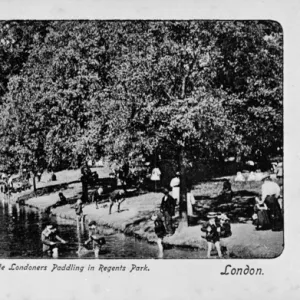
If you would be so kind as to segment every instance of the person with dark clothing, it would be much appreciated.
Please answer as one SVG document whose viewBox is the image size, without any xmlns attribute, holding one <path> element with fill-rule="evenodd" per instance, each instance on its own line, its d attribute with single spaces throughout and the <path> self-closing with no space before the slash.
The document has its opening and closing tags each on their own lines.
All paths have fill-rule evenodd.
<svg viewBox="0 0 300 300">
<path fill-rule="evenodd" d="M 125 162 L 119 170 L 118 172 L 118 176 L 121 182 L 123 187 L 127 186 L 128 184 L 128 179 L 130 171 L 130 167 L 128 162 Z"/>
<path fill-rule="evenodd" d="M 105 240 L 104 236 L 100 235 L 100 231 L 97 228 L 97 224 L 95 221 L 91 221 L 89 224 L 89 237 L 87 241 L 86 240 L 84 244 L 85 246 L 92 242 L 92 246 L 95 254 L 95 258 L 97 258 L 99 257 L 99 253 L 101 250 L 102 246 L 106 244 L 106 240 Z"/>
<path fill-rule="evenodd" d="M 125 162 L 122 167 L 121 169 L 122 173 L 124 179 L 126 179 L 126 178 L 129 174 L 130 169 L 129 164 L 128 162 Z"/>
<path fill-rule="evenodd" d="M 41 180 L 42 173 L 39 171 L 38 170 L 37 175 L 38 182 L 42 181 Z M 30 176 L 30 172 L 29 175 L 29 179 L 28 176 L 27 174 L 26 178 L 28 180 L 29 180 Z"/>
<path fill-rule="evenodd" d="M 95 185 L 98 181 L 99 179 L 99 176 L 97 172 L 96 171 L 92 173 L 92 180 Z"/>
<path fill-rule="evenodd" d="M 91 175 L 91 171 L 87 164 L 86 164 L 82 166 L 81 171 L 82 177 L 81 175 L 82 189 L 82 197 L 83 203 L 87 203 L 88 201 L 88 185 Z"/>
<path fill-rule="evenodd" d="M 110 174 L 109 172 L 109 179 L 110 177 L 109 185 L 108 185 L 110 189 L 114 190 L 117 189 L 118 182 L 117 178 L 115 174 L 111 172 Z"/>
<path fill-rule="evenodd" d="M 57 178 L 54 172 L 52 172 L 51 179 L 51 181 L 56 181 L 57 179 Z"/>
<path fill-rule="evenodd" d="M 161 205 L 160 206 L 160 210 L 162 213 L 164 217 L 165 225 L 168 236 L 169 235 L 173 234 L 172 221 L 172 216 L 176 215 L 175 214 L 175 212 L 176 200 L 169 194 L 169 190 L 165 188 L 164 192 L 164 196 L 162 199 Z"/>
<path fill-rule="evenodd" d="M 212 257 L 211 256 L 211 251 L 214 244 L 216 248 L 218 253 L 219 258 L 222 258 L 222 255 L 220 243 L 221 226 L 218 221 L 217 216 L 215 213 L 210 213 L 208 216 L 209 220 L 200 230 L 206 232 L 206 238 L 208 246 L 207 257 L 208 258 Z"/>
<path fill-rule="evenodd" d="M 30 172 L 27 172 L 25 178 L 28 182 L 30 179 Z M 40 172 L 40 176 L 38 181 L 40 182 L 41 176 L 42 175 Z"/>
<path fill-rule="evenodd" d="M 77 216 L 77 218 L 79 222 L 82 221 L 83 223 L 83 203 L 82 198 L 80 199 L 78 199 L 75 205 L 71 207 L 75 209 L 75 212 Z"/>
<path fill-rule="evenodd" d="M 265 203 L 257 197 L 255 198 L 256 202 L 256 203 L 254 207 L 254 211 L 256 214 L 257 218 L 255 221 L 256 228 L 257 230 L 261 230 L 270 229 L 271 222 L 270 221 L 267 204 Z"/>
<path fill-rule="evenodd" d="M 220 238 L 222 238 L 222 239 L 230 237 L 232 234 L 230 221 L 226 214 L 222 214 L 218 216 L 219 222 L 221 229 L 220 234 Z M 221 244 L 220 246 L 221 252 L 223 256 L 227 255 L 227 247 Z"/>
<path fill-rule="evenodd" d="M 54 208 L 65 205 L 68 203 L 66 198 L 61 191 L 60 193 L 59 191 L 58 197 L 59 195 L 59 200 L 51 207 Z"/>
<path fill-rule="evenodd" d="M 82 166 L 81 169 L 81 174 L 84 175 L 91 176 L 92 174 L 92 172 L 90 168 L 87 163 L 86 161 Z"/>
<path fill-rule="evenodd" d="M 231 202 L 232 198 L 232 190 L 230 181 L 227 179 L 226 179 L 223 184 L 223 188 L 220 195 L 219 196 L 219 200 L 224 203 Z"/>
<path fill-rule="evenodd" d="M 158 238 L 163 239 L 163 238 L 166 234 L 166 231 L 163 220 L 162 219 L 162 215 L 159 213 L 158 213 L 155 220 L 154 219 L 155 232 Z"/>
<path fill-rule="evenodd" d="M 92 196 L 92 202 L 95 202 L 96 208 L 96 209 L 100 208 L 98 206 L 98 201 L 99 203 L 101 199 L 101 195 L 102 195 L 104 191 L 102 187 L 99 187 L 99 189 L 97 189 L 93 192 L 91 198 Z"/>
<path fill-rule="evenodd" d="M 272 231 L 281 231 L 283 228 L 283 219 L 281 209 L 277 198 L 276 195 L 267 195 L 264 202 L 266 205 L 268 209 L 269 214 L 269 218 L 271 221 L 271 223 Z"/>
<path fill-rule="evenodd" d="M 157 236 L 157 243 L 159 251 L 158 256 L 160 258 L 164 257 L 163 256 L 163 248 L 162 241 L 163 239 L 166 235 L 166 231 L 162 217 L 162 215 L 159 211 L 158 213 L 153 215 L 151 219 L 154 221 L 154 230 Z"/>
<path fill-rule="evenodd" d="M 41 235 L 41 239 L 43 246 L 43 253 L 47 253 L 47 255 L 51 256 L 54 258 L 58 258 L 58 248 L 57 241 L 62 243 L 64 244 L 68 243 L 60 237 L 58 236 L 56 227 L 51 224 L 48 224 L 44 230 Z"/>
<path fill-rule="evenodd" d="M 271 224 L 272 231 L 279 231 L 283 229 L 283 218 L 281 208 L 278 200 L 280 196 L 281 190 L 280 191 L 280 186 L 269 177 L 271 176 L 266 176 L 268 177 L 263 178 L 262 193 L 261 199 L 266 205 L 268 209 L 269 217 Z"/>
<path fill-rule="evenodd" d="M 230 221 L 226 214 L 220 214 L 222 215 L 218 216 L 220 226 L 221 226 L 220 238 L 226 238 L 231 236 L 232 234 Z"/>
<path fill-rule="evenodd" d="M 112 192 L 111 192 L 109 196 L 110 207 L 109 208 L 109 214 L 111 214 L 111 210 L 114 203 L 117 203 L 118 205 L 118 214 L 120 211 L 120 207 L 121 203 L 125 201 L 125 191 L 121 190 L 116 190 Z"/>
</svg>

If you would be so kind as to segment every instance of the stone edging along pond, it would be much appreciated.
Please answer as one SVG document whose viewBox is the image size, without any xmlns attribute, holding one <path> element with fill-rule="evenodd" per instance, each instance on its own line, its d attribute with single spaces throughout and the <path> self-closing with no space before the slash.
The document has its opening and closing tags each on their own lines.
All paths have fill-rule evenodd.
<svg viewBox="0 0 300 300">
<path fill-rule="evenodd" d="M 145 211 L 141 213 L 132 213 L 129 218 L 125 217 L 120 219 L 108 218 L 104 214 L 93 213 L 93 209 L 88 209 L 85 221 L 87 222 L 94 220 L 100 225 L 105 228 L 109 228 L 117 232 L 120 232 L 126 235 L 140 239 L 152 244 L 156 242 L 156 236 L 153 230 L 153 221 L 150 219 L 151 215 L 151 211 Z M 177 233 L 170 237 L 165 238 L 164 241 L 166 248 L 178 247 L 179 248 L 187 248 L 195 250 L 205 250 L 207 246 L 205 239 L 201 238 L 200 226 L 194 226 L 190 227 L 182 233 Z M 37 196 L 32 192 L 23 193 L 15 196 L 13 200 L 19 203 L 23 202 L 24 205 L 44 211 L 47 209 L 46 203 L 44 201 L 43 205 L 38 205 L 37 201 L 28 201 L 29 199 L 33 199 Z M 237 194 L 236 196 L 230 204 L 222 206 L 224 210 L 228 208 L 230 210 L 237 211 L 237 216 L 241 216 L 240 208 L 235 206 L 240 206 L 243 210 L 247 207 L 251 207 L 250 200 L 243 197 L 239 198 Z M 76 220 L 77 218 L 74 209 L 69 208 L 68 205 L 53 209 L 52 214 L 64 219 Z M 68 188 L 68 183 L 62 183 L 57 185 L 53 185 L 46 188 L 40 188 L 38 191 L 38 196 L 45 196 Z M 241 257 L 241 251 L 236 251 L 231 247 L 230 258 L 236 258 Z M 203 211 L 207 209 L 203 201 L 196 201 L 199 205 L 199 209 Z M 254 257 L 256 250 L 251 247 L 249 255 L 245 255 L 248 257 Z M 234 247 L 243 247 L 243 245 L 233 244 L 229 241 Z M 103 209 L 108 204 L 102 203 L 101 205 Z M 215 202 L 212 198 L 210 202 Z M 240 220 L 236 221 L 240 224 Z M 52 202 L 50 206 L 55 203 Z"/>
<path fill-rule="evenodd" d="M 143 240 L 151 244 L 156 243 L 156 236 L 154 232 L 147 232 L 143 230 L 146 226 L 147 222 L 152 222 L 153 227 L 153 221 L 149 221 L 151 216 L 151 215 L 141 217 L 133 218 L 135 219 L 121 224 L 117 224 L 114 222 L 106 222 L 100 218 L 96 215 L 90 214 L 85 214 L 85 222 L 89 222 L 93 220 L 97 222 L 101 226 L 112 229 L 117 232 L 120 232 L 128 236 Z M 15 202 L 25 206 L 39 210 L 46 213 L 47 210 L 51 205 L 43 207 L 36 204 L 30 204 L 25 202 L 31 199 L 36 198 L 36 195 L 33 191 L 28 193 L 24 193 L 19 196 L 13 198 Z M 170 238 L 165 238 L 164 243 L 169 249 L 174 247 L 191 249 L 196 250 L 204 250 L 205 245 L 196 245 L 199 243 L 188 244 L 184 243 L 182 244 L 175 241 L 170 240 Z M 52 213 L 55 216 L 57 216 L 63 219 L 67 219 L 76 221 L 77 219 L 74 209 L 68 208 L 69 209 L 64 208 L 63 211 L 59 211 L 64 207 L 60 207 L 55 209 Z M 46 194 L 50 193 L 67 188 L 68 184 L 64 183 L 64 184 L 53 186 L 48 189 L 40 188 L 43 189 L 36 194 L 39 196 L 43 196 Z M 103 206 L 103 202 L 101 205 Z"/>
<path fill-rule="evenodd" d="M 132 212 L 130 219 L 122 219 L 118 222 L 112 219 L 108 220 L 103 220 L 103 216 L 107 214 L 101 216 L 96 214 L 90 213 L 86 214 L 85 223 L 94 220 L 105 229 L 109 228 L 113 231 L 122 233 L 126 235 L 140 239 L 151 244 L 156 243 L 156 236 L 153 230 L 153 222 L 150 218 L 150 213 L 146 212 L 142 215 L 136 215 Z M 176 233 L 172 236 L 164 239 L 165 248 L 168 249 L 175 247 L 176 248 L 187 248 L 192 250 L 201 251 L 207 250 L 206 240 L 201 237 L 200 226 L 191 226 L 181 233 Z M 255 258 L 272 258 L 278 256 L 275 252 L 274 256 L 265 252 L 264 248 L 258 251 L 256 243 L 249 245 L 238 243 L 234 235 L 232 240 L 231 236 L 225 244 L 229 250 L 227 258 L 246 258 L 250 259 Z M 72 209 L 67 205 L 55 209 L 52 214 L 64 219 L 75 220 L 77 219 L 74 209 Z M 30 193 L 25 196 L 24 194 L 20 197 L 13 199 L 17 202 L 24 199 L 24 205 L 41 211 L 45 211 L 47 207 L 40 206 L 35 203 L 26 203 L 25 198 L 29 200 L 33 194 Z M 100 205 L 106 210 L 105 203 Z M 236 224 L 236 226 L 241 226 L 242 225 Z"/>
</svg>

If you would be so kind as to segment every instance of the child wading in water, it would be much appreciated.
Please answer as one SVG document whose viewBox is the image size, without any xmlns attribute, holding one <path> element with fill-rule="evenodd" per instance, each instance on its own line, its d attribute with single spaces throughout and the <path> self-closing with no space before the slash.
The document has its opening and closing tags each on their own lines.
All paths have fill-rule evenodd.
<svg viewBox="0 0 300 300">
<path fill-rule="evenodd" d="M 162 215 L 159 211 L 158 213 L 154 214 L 151 219 L 154 221 L 154 230 L 157 236 L 157 243 L 159 252 L 158 254 L 158 258 L 163 258 L 163 248 L 162 241 L 165 235 L 166 235 L 166 231 L 162 217 Z"/>
<path fill-rule="evenodd" d="M 102 236 L 97 228 L 97 224 L 95 221 L 91 221 L 89 224 L 89 238 L 84 244 L 86 247 L 91 241 L 95 256 L 95 258 L 98 258 L 99 256 L 99 252 L 100 252 L 103 245 L 106 244 L 105 238 Z"/>
<path fill-rule="evenodd" d="M 52 225 L 53 224 L 48 224 L 44 230 L 41 235 L 41 239 L 43 246 L 43 253 L 45 253 L 49 256 L 51 256 L 54 258 L 58 258 L 59 254 L 58 253 L 58 242 L 63 243 L 61 244 L 66 244 L 67 242 L 60 237 L 58 235 L 56 226 Z"/>
<path fill-rule="evenodd" d="M 83 213 L 83 204 L 82 199 L 78 199 L 75 205 L 71 207 L 74 208 L 75 208 L 75 213 L 76 211 L 77 218 L 79 222 L 82 221 L 83 223 L 84 219 L 83 221 L 84 218 Z"/>
</svg>

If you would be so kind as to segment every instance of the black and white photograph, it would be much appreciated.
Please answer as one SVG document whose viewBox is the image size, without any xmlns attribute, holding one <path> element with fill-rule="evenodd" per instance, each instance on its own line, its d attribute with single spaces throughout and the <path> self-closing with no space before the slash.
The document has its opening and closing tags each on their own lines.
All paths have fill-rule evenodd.
<svg viewBox="0 0 300 300">
<path fill-rule="evenodd" d="M 281 24 L 275 20 L 259 19 L 127 20 L 4 20 L 0 21 L 0 192 L 0 259 L 45 259 L 55 261 L 62 259 L 205 259 L 216 260 L 239 259 L 271 259 L 279 257 L 284 250 L 285 218 L 284 190 L 283 103 L 283 45 L 284 33 Z"/>
</svg>

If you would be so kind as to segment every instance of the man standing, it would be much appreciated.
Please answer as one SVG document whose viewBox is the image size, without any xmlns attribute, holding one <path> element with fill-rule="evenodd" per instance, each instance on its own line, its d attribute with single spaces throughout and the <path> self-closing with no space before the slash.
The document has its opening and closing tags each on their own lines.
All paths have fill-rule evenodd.
<svg viewBox="0 0 300 300">
<path fill-rule="evenodd" d="M 266 204 L 266 205 L 269 210 L 269 216 L 271 220 L 272 231 L 278 231 L 282 230 L 283 225 L 283 221 L 281 209 L 279 204 L 278 199 L 280 195 L 280 188 L 278 184 L 277 183 L 272 181 L 270 177 L 268 176 L 263 179 L 264 182 L 262 186 L 262 202 Z"/>
<path fill-rule="evenodd" d="M 88 184 L 91 177 L 91 170 L 88 166 L 86 162 L 82 167 L 81 170 L 81 174 L 82 174 L 81 178 L 82 186 L 82 195 L 83 203 L 87 203 L 88 201 Z"/>
<path fill-rule="evenodd" d="M 175 207 L 176 201 L 173 197 L 169 195 L 169 191 L 170 190 L 166 189 L 164 191 L 164 196 L 161 203 L 160 210 L 163 214 L 165 223 L 165 227 L 168 235 L 169 236 L 173 234 L 172 221 L 172 217 L 175 213 Z"/>
<path fill-rule="evenodd" d="M 176 176 L 171 180 L 170 185 L 172 189 L 172 196 L 175 200 L 177 205 L 179 204 L 180 196 L 180 173 L 178 172 L 176 172 Z"/>
</svg>

